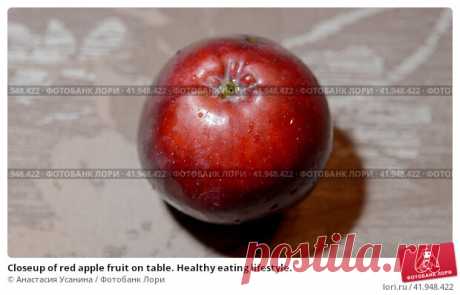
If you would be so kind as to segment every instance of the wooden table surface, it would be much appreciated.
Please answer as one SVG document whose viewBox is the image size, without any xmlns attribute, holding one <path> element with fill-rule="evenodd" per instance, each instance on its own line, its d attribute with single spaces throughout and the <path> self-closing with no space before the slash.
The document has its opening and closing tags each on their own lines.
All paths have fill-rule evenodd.
<svg viewBox="0 0 460 295">
<path fill-rule="evenodd" d="M 323 85 L 452 85 L 452 42 L 451 11 L 444 9 L 94 9 L 11 9 L 8 21 L 8 78 L 11 85 L 149 85 L 164 62 L 177 50 L 199 38 L 235 33 L 262 35 L 279 42 L 299 56 L 309 65 Z M 382 243 L 384 256 L 392 256 L 398 243 L 439 242 L 452 240 L 452 179 L 355 179 L 322 179 L 308 198 L 281 215 L 238 227 L 213 226 L 192 220 L 168 208 L 158 198 L 145 179 L 103 180 L 80 179 L 8 179 L 8 252 L 10 256 L 88 256 L 209 257 L 242 255 L 248 239 L 271 243 L 312 241 L 320 234 L 357 232 L 358 243 L 372 242 Z M 137 122 L 144 97 L 52 97 L 10 96 L 8 100 L 8 167 L 14 168 L 140 168 L 135 141 Z M 327 168 L 441 168 L 452 169 L 452 96 L 331 96 L 329 100 L 334 122 L 334 150 Z"/>
</svg>

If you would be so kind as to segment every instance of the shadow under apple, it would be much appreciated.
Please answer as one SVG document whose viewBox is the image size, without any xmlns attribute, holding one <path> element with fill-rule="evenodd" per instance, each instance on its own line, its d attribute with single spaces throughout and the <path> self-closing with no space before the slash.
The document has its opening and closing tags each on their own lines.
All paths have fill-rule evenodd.
<svg viewBox="0 0 460 295">
<path fill-rule="evenodd" d="M 321 178 L 309 196 L 294 206 L 276 214 L 257 220 L 239 225 L 218 225 L 205 223 L 189 217 L 166 204 L 168 210 L 178 223 L 197 239 L 223 256 L 238 257 L 245 257 L 248 242 L 254 241 L 267 243 L 272 247 L 279 243 L 288 243 L 295 247 L 302 242 L 309 242 L 311 255 L 313 245 L 318 235 L 330 235 L 336 232 L 343 234 L 351 232 L 355 223 L 359 218 L 365 201 L 366 189 L 366 178 Z M 326 168 L 335 170 L 348 169 L 362 169 L 362 162 L 355 150 L 353 143 L 344 131 L 334 127 L 334 140 L 332 153 Z"/>
</svg>

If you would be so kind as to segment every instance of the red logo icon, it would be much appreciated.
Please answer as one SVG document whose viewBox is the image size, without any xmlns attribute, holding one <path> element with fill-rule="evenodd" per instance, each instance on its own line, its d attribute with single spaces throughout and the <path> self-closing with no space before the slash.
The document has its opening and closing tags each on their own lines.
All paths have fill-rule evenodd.
<svg viewBox="0 0 460 295">
<path fill-rule="evenodd" d="M 407 282 L 453 276 L 457 275 L 456 263 L 455 261 L 454 246 L 452 242 L 448 243 L 436 244 L 422 244 L 417 246 L 413 245 L 406 246 L 404 245 L 400 246 L 398 252 L 398 257 L 401 268 L 402 281 Z"/>
</svg>

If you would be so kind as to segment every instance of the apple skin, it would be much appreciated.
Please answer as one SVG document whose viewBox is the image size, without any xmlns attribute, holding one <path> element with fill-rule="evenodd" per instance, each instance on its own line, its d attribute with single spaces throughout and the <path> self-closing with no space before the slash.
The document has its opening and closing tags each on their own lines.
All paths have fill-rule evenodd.
<svg viewBox="0 0 460 295">
<path fill-rule="evenodd" d="M 331 152 L 332 138 L 331 118 L 326 98 L 321 94 L 274 95 L 256 91 L 239 94 L 229 91 L 235 87 L 268 86 L 319 87 L 317 80 L 305 64 L 287 50 L 265 38 L 243 35 L 238 35 L 199 41 L 177 52 L 163 68 L 154 84 L 163 87 L 186 86 L 204 86 L 215 90 L 217 94 L 200 96 L 188 94 L 150 96 L 145 103 L 138 131 L 138 145 L 142 168 L 169 172 L 180 171 L 264 171 L 287 171 L 293 177 L 261 177 L 250 173 L 229 177 L 201 177 L 194 175 L 187 177 L 173 176 L 149 178 L 151 183 L 165 201 L 180 211 L 197 219 L 212 223 L 235 224 L 262 217 L 292 205 L 305 197 L 317 181 L 315 177 L 299 177 L 296 172 L 323 169 Z"/>
</svg>

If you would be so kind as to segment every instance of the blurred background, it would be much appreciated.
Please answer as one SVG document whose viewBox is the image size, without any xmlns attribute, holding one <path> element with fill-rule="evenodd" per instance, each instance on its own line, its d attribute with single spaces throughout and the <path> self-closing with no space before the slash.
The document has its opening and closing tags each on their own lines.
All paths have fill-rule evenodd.
<svg viewBox="0 0 460 295">
<path fill-rule="evenodd" d="M 452 42 L 451 11 L 446 9 L 142 9 L 10 9 L 8 19 L 8 85 L 149 85 L 164 63 L 179 49 L 198 39 L 234 33 L 255 34 L 277 41 L 300 57 L 313 71 L 322 85 L 452 85 Z M 352 179 L 322 179 L 308 198 L 282 214 L 242 226 L 216 226 L 195 221 L 167 207 L 157 196 L 145 179 L 104 180 L 98 179 L 8 179 L 8 255 L 13 256 L 52 257 L 74 256 L 113 257 L 212 257 L 244 255 L 248 240 L 255 240 L 271 244 L 313 242 L 318 235 L 356 232 L 358 244 L 370 242 L 383 244 L 384 257 L 393 257 L 398 243 L 442 242 L 452 240 L 452 179 L 383 179 L 356 178 Z M 140 168 L 136 146 L 137 124 L 145 97 L 108 96 L 104 97 L 10 96 L 8 100 L 8 168 Z M 334 122 L 334 149 L 328 165 L 329 169 L 395 168 L 452 169 L 452 96 L 336 96 L 328 98 Z"/>
</svg>

